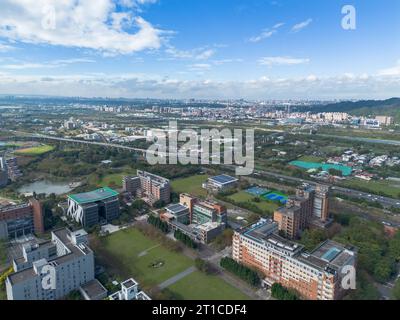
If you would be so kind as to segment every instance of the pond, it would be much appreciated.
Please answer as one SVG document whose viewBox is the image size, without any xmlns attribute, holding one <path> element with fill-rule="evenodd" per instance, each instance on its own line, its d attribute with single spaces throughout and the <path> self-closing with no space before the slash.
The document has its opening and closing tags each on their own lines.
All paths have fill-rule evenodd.
<svg viewBox="0 0 400 320">
<path fill-rule="evenodd" d="M 25 185 L 18 189 L 18 192 L 23 194 L 36 192 L 37 194 L 41 194 L 43 193 L 47 195 L 53 193 L 57 195 L 61 195 L 69 192 L 73 190 L 68 183 L 64 182 L 65 183 L 59 182 L 53 182 L 45 180 L 41 181 L 39 181 L 28 184 Z"/>
</svg>

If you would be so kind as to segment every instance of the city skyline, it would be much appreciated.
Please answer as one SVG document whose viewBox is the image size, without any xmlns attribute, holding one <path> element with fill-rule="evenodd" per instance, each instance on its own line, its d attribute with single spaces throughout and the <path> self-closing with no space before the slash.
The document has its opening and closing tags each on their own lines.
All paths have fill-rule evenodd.
<svg viewBox="0 0 400 320">
<path fill-rule="evenodd" d="M 377 1 L 354 1 L 357 21 L 356 30 L 344 30 L 341 25 L 343 5 L 349 4 L 344 1 L 311 1 L 304 3 L 283 0 L 275 1 L 193 1 L 189 3 L 173 0 L 129 0 L 74 1 L 65 1 L 52 7 L 52 1 L 44 0 L 34 2 L 27 0 L 13 1 L 3 0 L 0 24 L 0 94 L 34 94 L 64 96 L 145 98 L 210 99 L 244 98 L 251 99 L 382 99 L 396 96 L 400 88 L 400 46 L 397 40 L 400 29 L 399 2 L 387 1 L 384 6 Z"/>
</svg>

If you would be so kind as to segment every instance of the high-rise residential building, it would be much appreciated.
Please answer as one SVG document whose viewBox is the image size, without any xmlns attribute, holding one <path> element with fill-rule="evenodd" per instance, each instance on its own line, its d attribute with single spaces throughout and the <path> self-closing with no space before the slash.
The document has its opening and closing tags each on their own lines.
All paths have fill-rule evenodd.
<svg viewBox="0 0 400 320">
<path fill-rule="evenodd" d="M 330 190 L 328 186 L 322 185 L 317 185 L 315 191 L 313 207 L 313 217 L 319 219 L 323 221 L 327 221 L 329 218 L 329 196 Z"/>
<path fill-rule="evenodd" d="M 95 270 L 94 257 L 93 251 L 88 246 L 88 242 L 87 233 L 83 230 L 73 232 L 66 229 L 62 229 L 51 232 L 51 240 L 33 246 L 29 245 L 23 246 L 23 256 L 13 261 L 15 272 L 8 276 L 6 280 L 6 290 L 8 300 L 54 300 L 63 298 L 72 291 L 78 289 L 83 285 L 94 279 Z M 48 276 L 54 276 L 50 280 Z M 48 271 L 50 270 L 54 271 L 54 273 Z"/>
<path fill-rule="evenodd" d="M 89 228 L 103 221 L 110 222 L 118 218 L 120 214 L 119 205 L 119 193 L 107 187 L 99 189 L 90 192 L 72 195 L 68 195 L 68 206 L 67 215 L 73 218 L 77 222 L 86 228 Z"/>
<path fill-rule="evenodd" d="M 43 208 L 40 202 L 35 199 L 31 199 L 28 203 L 24 203 L 16 205 L 0 206 L 0 239 L 14 239 L 25 235 L 29 235 L 34 233 L 39 234 L 44 233 L 44 219 Z"/>
<path fill-rule="evenodd" d="M 137 170 L 137 176 L 125 176 L 123 179 L 123 187 L 124 191 L 136 195 L 140 196 L 143 200 L 151 205 L 158 201 L 163 201 L 165 205 L 170 203 L 171 189 L 169 180 L 160 176 L 159 176 L 145 171 Z"/>
<path fill-rule="evenodd" d="M 279 229 L 284 236 L 290 239 L 294 239 L 300 236 L 301 232 L 309 226 L 311 222 L 316 220 L 323 223 L 329 220 L 329 187 L 322 185 L 317 185 L 315 188 L 307 184 L 297 188 L 295 196 L 290 196 L 284 207 L 277 209 L 274 213 L 274 220 L 278 223 Z"/>
<path fill-rule="evenodd" d="M 304 299 L 319 300 L 332 300 L 339 299 L 346 293 L 341 284 L 344 275 L 348 272 L 348 268 L 356 268 L 357 252 L 353 247 L 345 246 L 330 240 L 324 242 L 311 252 L 306 252 L 303 246 L 278 235 L 278 224 L 271 220 L 261 219 L 260 221 L 246 228 L 235 232 L 233 238 L 233 259 L 242 264 L 256 269 L 264 275 L 263 283 L 269 285 L 279 283 L 285 287 L 295 289 Z"/>
</svg>

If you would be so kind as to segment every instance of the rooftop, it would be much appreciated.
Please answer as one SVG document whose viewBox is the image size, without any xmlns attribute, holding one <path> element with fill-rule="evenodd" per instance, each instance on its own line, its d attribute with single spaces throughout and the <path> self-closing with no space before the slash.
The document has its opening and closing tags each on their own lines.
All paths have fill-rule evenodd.
<svg viewBox="0 0 400 320">
<path fill-rule="evenodd" d="M 237 181 L 238 181 L 238 179 L 224 174 L 208 178 L 219 184 L 224 184 L 231 183 Z"/>
<path fill-rule="evenodd" d="M 96 279 L 94 279 L 81 286 L 81 288 L 89 298 L 90 300 L 94 300 L 103 295 L 106 296 L 107 294 L 107 289 L 105 289 L 103 285 Z"/>
<path fill-rule="evenodd" d="M 168 206 L 165 209 L 169 212 L 173 214 L 177 214 L 183 211 L 187 211 L 189 209 L 185 206 L 180 204 L 172 204 Z"/>
<path fill-rule="evenodd" d="M 89 192 L 72 195 L 69 195 L 70 200 L 71 199 L 79 204 L 85 204 L 99 201 L 118 196 L 120 194 L 113 189 L 106 187 Z"/>
</svg>

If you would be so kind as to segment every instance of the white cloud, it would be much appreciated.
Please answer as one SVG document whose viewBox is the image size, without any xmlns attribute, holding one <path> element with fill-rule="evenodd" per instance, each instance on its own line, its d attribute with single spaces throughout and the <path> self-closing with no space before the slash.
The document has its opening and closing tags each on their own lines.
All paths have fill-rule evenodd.
<svg viewBox="0 0 400 320">
<path fill-rule="evenodd" d="M 93 63 L 97 61 L 95 61 L 90 59 L 80 58 L 75 58 L 73 59 L 62 59 L 58 60 L 48 61 L 44 63 L 40 63 L 26 62 L 22 61 L 17 63 L 1 65 L 0 66 L 1 69 L 17 70 L 32 69 L 53 68 L 64 67 L 72 64 L 83 63 Z"/>
<path fill-rule="evenodd" d="M 292 32 L 298 32 L 305 28 L 311 24 L 313 20 L 310 18 L 306 20 L 297 24 L 292 27 Z"/>
<path fill-rule="evenodd" d="M 203 60 L 207 60 L 213 56 L 215 55 L 216 51 L 215 49 L 211 49 L 206 47 L 202 47 L 196 48 L 189 50 L 180 50 L 171 45 L 167 45 L 167 50 L 166 48 L 165 52 L 174 59 L 186 59 Z M 165 58 L 161 59 L 165 61 Z"/>
<path fill-rule="evenodd" d="M 249 38 L 249 42 L 253 42 L 256 43 L 268 38 L 269 38 L 274 34 L 276 33 L 276 30 L 264 30 L 260 35 Z"/>
<path fill-rule="evenodd" d="M 393 67 L 388 68 L 384 69 L 378 71 L 378 75 L 385 76 L 400 76 L 400 60 L 398 60 L 396 65 Z"/>
<path fill-rule="evenodd" d="M 263 40 L 271 37 L 275 34 L 277 33 L 277 29 L 278 29 L 284 25 L 285 24 L 281 22 L 276 24 L 270 29 L 266 29 L 262 31 L 259 35 L 255 36 L 252 37 L 247 40 L 250 42 L 257 43 Z"/>
<path fill-rule="evenodd" d="M 272 66 L 277 65 L 295 65 L 308 63 L 311 60 L 307 58 L 295 58 L 283 56 L 275 56 L 273 57 L 264 57 L 259 60 L 259 63 L 262 65 Z"/>
<path fill-rule="evenodd" d="M 36 44 L 46 44 L 91 49 L 114 54 L 127 54 L 148 49 L 158 49 L 161 45 L 161 37 L 162 31 L 157 29 L 137 14 L 136 9 L 129 9 L 126 1 L 122 1 L 124 11 L 118 10 L 115 2 L 111 0 L 82 0 L 78 1 L 70 0 L 57 1 L 49 0 L 2 0 L 0 15 L 0 36 L 10 40 Z M 124 31 L 124 23 L 130 23 L 135 29 L 136 33 Z M 150 2 L 143 0 L 136 3 Z M 53 7 L 55 15 L 51 15 Z"/>
<path fill-rule="evenodd" d="M 32 76 L 10 75 L 0 73 L 0 94 L 32 94 L 78 96 L 89 97 L 97 96 L 110 97 L 126 97 L 131 98 L 138 97 L 167 98 L 201 98 L 205 99 L 224 98 L 231 99 L 236 98 L 259 99 L 307 99 L 311 97 L 317 99 L 359 99 L 370 98 L 379 99 L 397 96 L 400 91 L 400 77 L 385 77 L 374 75 L 366 78 L 361 75 L 355 75 L 351 78 L 341 75 L 329 77 L 325 77 L 314 75 L 295 78 L 283 78 L 263 77 L 258 79 L 245 81 L 185 80 L 170 79 L 155 75 L 144 74 L 127 74 L 123 75 L 93 74 L 65 76 Z"/>
<path fill-rule="evenodd" d="M 0 43 L 0 52 L 7 52 L 15 49 L 16 48 L 7 44 Z"/>
<path fill-rule="evenodd" d="M 193 64 L 189 66 L 189 70 L 192 71 L 197 71 L 201 72 L 210 70 L 211 69 L 211 65 L 209 64 L 203 63 L 199 63 L 197 64 Z"/>
</svg>

